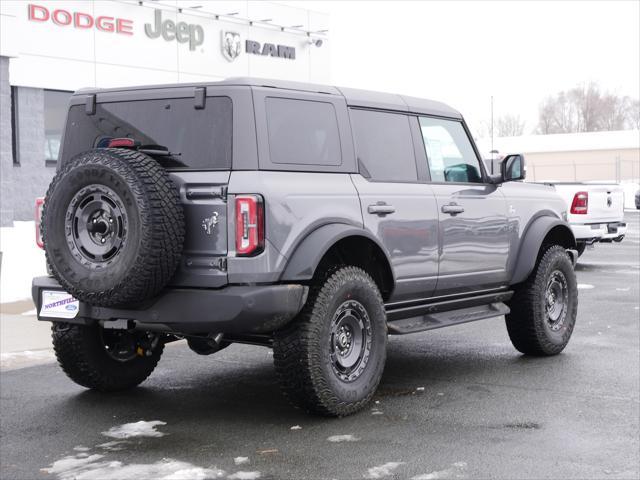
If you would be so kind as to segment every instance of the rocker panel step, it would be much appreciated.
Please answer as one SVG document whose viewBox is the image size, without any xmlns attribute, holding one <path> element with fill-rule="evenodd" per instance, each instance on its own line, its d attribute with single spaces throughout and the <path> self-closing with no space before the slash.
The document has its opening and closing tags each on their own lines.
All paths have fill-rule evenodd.
<svg viewBox="0 0 640 480">
<path fill-rule="evenodd" d="M 392 321 L 388 322 L 388 329 L 389 333 L 399 335 L 413 333 L 440 328 L 453 325 L 465 323 L 508 314 L 510 310 L 508 306 L 501 302 L 494 302 L 494 303 L 423 315 L 410 318 Z"/>
</svg>

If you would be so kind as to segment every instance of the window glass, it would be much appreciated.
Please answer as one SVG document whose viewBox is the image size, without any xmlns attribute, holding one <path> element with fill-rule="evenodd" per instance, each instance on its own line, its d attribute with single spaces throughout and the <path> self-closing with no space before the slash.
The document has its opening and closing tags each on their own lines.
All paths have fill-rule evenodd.
<svg viewBox="0 0 640 480">
<path fill-rule="evenodd" d="M 420 123 L 431 175 L 431 181 L 436 182 L 482 183 L 482 177 L 479 162 L 461 122 L 434 118 L 420 117 Z"/>
<path fill-rule="evenodd" d="M 413 144 L 410 128 L 410 119 L 408 115 L 354 109 L 350 113 L 355 140 L 356 152 L 361 169 L 361 173 L 375 181 L 417 181 L 417 174 Z M 367 171 L 362 171 L 362 166 Z"/>
<path fill-rule="evenodd" d="M 69 102 L 72 92 L 49 90 L 44 90 L 44 123 L 45 131 L 44 148 L 45 162 L 57 161 L 60 148 L 60 144 Z"/>
<path fill-rule="evenodd" d="M 277 164 L 298 164 L 307 165 L 338 166 L 342 164 L 342 160 L 338 124 L 334 106 L 330 103 L 324 102 L 268 97 L 266 103 L 267 124 L 271 162 Z"/>
<path fill-rule="evenodd" d="M 63 155 L 66 159 L 92 148 L 107 146 L 110 139 L 127 137 L 135 140 L 141 145 L 166 147 L 171 154 L 156 157 L 164 166 L 174 168 L 219 169 L 230 169 L 232 148 L 232 100 L 227 97 L 207 97 L 204 109 L 194 109 L 194 98 L 186 98 L 97 103 L 95 115 L 86 115 L 84 104 L 73 106 L 70 110 Z"/>
</svg>

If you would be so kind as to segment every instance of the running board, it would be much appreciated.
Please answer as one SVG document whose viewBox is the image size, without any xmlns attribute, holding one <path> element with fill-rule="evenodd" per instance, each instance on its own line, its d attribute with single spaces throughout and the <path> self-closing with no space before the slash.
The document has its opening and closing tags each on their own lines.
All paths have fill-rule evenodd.
<svg viewBox="0 0 640 480">
<path fill-rule="evenodd" d="M 499 316 L 507 314 L 511 311 L 508 306 L 501 302 L 496 302 L 489 304 L 481 305 L 436 313 L 432 313 L 405 319 L 391 321 L 387 322 L 389 334 L 394 334 L 399 335 L 413 333 L 445 327 Z"/>
</svg>

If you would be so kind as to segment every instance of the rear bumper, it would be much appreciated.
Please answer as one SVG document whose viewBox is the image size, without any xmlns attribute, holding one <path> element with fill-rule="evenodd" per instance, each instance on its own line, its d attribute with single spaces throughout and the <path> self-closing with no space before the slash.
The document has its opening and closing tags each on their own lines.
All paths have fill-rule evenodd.
<svg viewBox="0 0 640 480">
<path fill-rule="evenodd" d="M 607 223 L 599 224 L 579 224 L 571 223 L 570 225 L 575 237 L 577 241 L 586 241 L 587 243 L 591 243 L 597 240 L 607 233 Z"/>
<path fill-rule="evenodd" d="M 306 301 L 308 287 L 296 284 L 243 286 L 230 286 L 220 289 L 167 289 L 159 296 L 131 309 L 99 307 L 80 302 L 77 315 L 73 318 L 40 317 L 43 290 L 63 291 L 61 287 L 53 277 L 35 277 L 32 283 L 32 297 L 37 309 L 39 320 L 84 324 L 89 324 L 102 321 L 127 320 L 135 322 L 135 328 L 180 333 L 269 333 L 285 325 L 297 315 Z"/>
</svg>

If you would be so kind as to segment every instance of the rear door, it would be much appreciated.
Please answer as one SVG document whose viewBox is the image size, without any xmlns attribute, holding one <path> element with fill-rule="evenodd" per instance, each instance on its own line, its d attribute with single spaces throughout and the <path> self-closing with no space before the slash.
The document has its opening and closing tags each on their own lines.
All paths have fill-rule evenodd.
<svg viewBox="0 0 640 480">
<path fill-rule="evenodd" d="M 425 183 L 425 169 L 424 151 L 420 145 L 417 129 L 412 133 L 412 119 L 415 125 L 415 117 L 405 114 L 352 108 L 349 113 L 354 137 L 359 174 L 353 174 L 352 178 L 359 195 L 365 228 L 374 234 L 384 246 L 391 260 L 396 282 L 393 300 L 398 301 L 410 298 L 430 296 L 436 285 L 438 269 L 437 247 L 438 217 L 434 195 L 429 185 Z M 416 165 L 416 152 L 421 156 L 421 169 Z"/>
<path fill-rule="evenodd" d="M 505 285 L 507 281 L 507 263 L 509 252 L 509 237 L 506 200 L 499 187 L 485 181 L 484 173 L 463 123 L 457 120 L 429 117 L 420 117 L 419 122 L 429 167 L 432 188 L 436 199 L 439 222 L 439 274 L 436 290 L 438 295 L 469 292 L 489 289 Z"/>
</svg>

